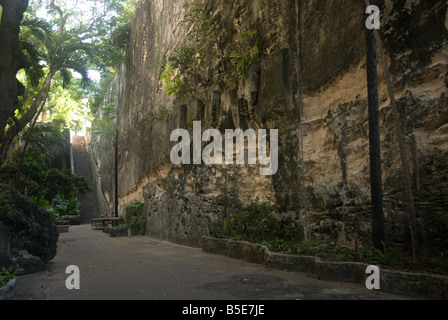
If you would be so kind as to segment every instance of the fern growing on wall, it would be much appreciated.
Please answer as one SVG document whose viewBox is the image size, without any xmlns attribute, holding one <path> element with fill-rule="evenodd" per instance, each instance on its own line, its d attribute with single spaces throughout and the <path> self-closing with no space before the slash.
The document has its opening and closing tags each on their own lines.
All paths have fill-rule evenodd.
<svg viewBox="0 0 448 320">
<path fill-rule="evenodd" d="M 176 94 L 184 87 L 185 83 L 181 78 L 180 74 L 178 74 L 171 64 L 172 63 L 168 63 L 165 65 L 165 69 L 161 76 L 161 80 L 163 81 L 164 85 L 164 89 L 168 95 L 174 95 Z"/>
</svg>

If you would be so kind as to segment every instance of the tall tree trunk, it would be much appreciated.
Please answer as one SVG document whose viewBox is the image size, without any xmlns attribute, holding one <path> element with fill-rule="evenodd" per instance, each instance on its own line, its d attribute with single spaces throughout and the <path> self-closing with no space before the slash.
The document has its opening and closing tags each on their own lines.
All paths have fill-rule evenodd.
<svg viewBox="0 0 448 320">
<path fill-rule="evenodd" d="M 42 103 L 46 101 L 51 87 L 51 83 L 52 79 L 55 74 L 55 71 L 50 71 L 47 75 L 43 85 L 41 89 L 34 99 L 33 103 L 27 113 L 19 119 L 17 119 L 13 125 L 9 127 L 3 139 L 2 144 L 0 147 L 0 166 L 5 161 L 7 157 L 7 153 L 14 139 L 29 122 L 33 119 Z"/>
<path fill-rule="evenodd" d="M 411 171 L 407 156 L 405 144 L 405 139 L 403 133 L 397 106 L 395 96 L 392 80 L 385 54 L 385 51 L 378 30 L 372 29 L 373 33 L 375 37 L 381 57 L 386 81 L 391 101 L 391 107 L 393 116 L 395 136 L 397 140 L 399 148 L 401 164 L 402 164 L 405 191 L 408 207 L 408 214 L 411 237 L 413 258 L 415 263 L 419 263 L 421 258 L 419 251 L 419 246 L 417 233 L 416 214 L 411 178 Z M 367 6 L 374 1 L 365 0 Z"/>
<path fill-rule="evenodd" d="M 46 101 L 44 101 L 39 109 L 39 110 L 35 116 L 33 121 L 27 134 L 27 135 L 23 149 L 21 155 L 19 162 L 18 167 L 16 174 L 14 185 L 18 190 L 19 188 L 20 180 L 23 164 L 26 154 L 30 139 L 32 132 L 34 129 L 36 125 L 38 119 L 44 108 L 45 102 Z"/>
<path fill-rule="evenodd" d="M 416 212 L 411 177 L 411 171 L 405 144 L 405 138 L 403 133 L 395 97 L 392 80 L 382 44 L 379 34 L 375 29 L 375 34 L 381 54 L 381 59 L 384 67 L 384 71 L 391 101 L 391 106 L 393 115 L 395 136 L 398 143 L 403 173 L 403 179 L 408 209 L 409 224 L 411 236 L 413 259 L 415 263 L 420 263 L 421 257 L 419 251 L 419 246 L 417 233 Z"/>
<path fill-rule="evenodd" d="M 384 239 L 385 241 L 384 226 L 383 197 L 382 184 L 381 152 L 380 141 L 379 108 L 378 103 L 378 85 L 376 44 L 375 35 L 373 30 L 366 29 L 367 65 L 368 99 L 369 129 L 370 165 L 371 203 L 372 201 L 372 245 L 379 250 L 384 251 Z M 373 0 L 369 4 L 374 5 Z"/>
<path fill-rule="evenodd" d="M 15 112 L 18 100 L 18 96 L 22 95 L 24 91 L 24 87 L 16 78 L 17 72 L 23 68 L 29 67 L 29 64 L 24 54 L 22 53 L 19 40 L 20 25 L 23 18 L 23 14 L 26 10 L 28 6 L 28 0 L 0 0 L 0 4 L 2 7 L 2 16 L 0 30 L 0 122 L 0 142 L 2 149 L 5 142 L 5 130 L 8 120 Z"/>
</svg>

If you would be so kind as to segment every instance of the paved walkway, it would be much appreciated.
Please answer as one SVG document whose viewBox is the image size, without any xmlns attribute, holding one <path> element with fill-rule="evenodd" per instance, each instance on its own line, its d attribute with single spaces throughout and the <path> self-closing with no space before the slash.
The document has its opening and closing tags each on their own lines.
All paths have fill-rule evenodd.
<svg viewBox="0 0 448 320">
<path fill-rule="evenodd" d="M 148 237 L 112 238 L 100 231 L 92 231 L 89 225 L 70 226 L 70 232 L 60 234 L 57 256 L 50 262 L 48 270 L 33 274 L 20 276 L 17 283 L 15 300 L 205 300 L 328 300 L 341 299 L 367 300 L 412 299 L 405 297 L 367 290 L 364 286 L 352 284 L 321 281 L 302 273 L 271 270 L 263 266 L 221 256 L 207 254 L 196 248 L 191 248 L 154 240 Z M 68 276 L 65 272 L 68 265 L 77 265 L 80 271 L 80 290 L 68 290 L 64 284 Z"/>
</svg>

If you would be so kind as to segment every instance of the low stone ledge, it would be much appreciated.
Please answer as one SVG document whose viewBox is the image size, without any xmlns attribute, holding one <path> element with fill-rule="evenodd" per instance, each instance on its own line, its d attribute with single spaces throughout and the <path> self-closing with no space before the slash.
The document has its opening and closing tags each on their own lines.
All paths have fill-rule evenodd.
<svg viewBox="0 0 448 320">
<path fill-rule="evenodd" d="M 247 260 L 249 262 L 263 264 L 265 259 L 265 253 L 267 248 L 261 245 L 243 241 L 234 241 L 226 239 L 203 237 L 202 240 L 202 250 L 208 253 L 220 255 L 225 255 L 231 258 Z"/>
<path fill-rule="evenodd" d="M 366 275 L 365 271 L 368 266 L 368 264 L 361 263 L 357 262 L 343 262 L 323 261 L 317 257 L 315 257 L 316 263 L 315 273 L 318 279 L 326 281 L 348 282 L 353 283 L 365 283 Z"/>
<path fill-rule="evenodd" d="M 254 263 L 263 264 L 265 263 L 265 252 L 267 248 L 265 246 L 259 245 L 253 243 L 245 242 L 240 242 L 242 253 L 243 256 L 246 261 Z"/>
<path fill-rule="evenodd" d="M 237 241 L 226 239 L 202 237 L 202 251 L 210 254 L 223 255 L 233 258 L 245 260 L 249 262 L 261 264 L 273 269 L 310 273 L 319 279 L 325 281 L 347 282 L 365 284 L 368 275 L 365 272 L 368 264 L 357 262 L 346 262 L 324 261 L 317 257 L 311 256 L 303 256 L 278 253 L 270 251 L 267 246 L 241 241 Z M 448 299 L 448 276 L 404 272 L 384 269 L 381 269 L 380 276 L 380 291 L 396 294 L 433 299 Z"/>
<path fill-rule="evenodd" d="M 69 231 L 69 229 L 70 225 L 56 225 L 57 229 L 59 233 L 68 233 Z"/>
<path fill-rule="evenodd" d="M 380 282 L 381 290 L 391 293 L 424 297 L 437 300 L 448 300 L 448 276 L 426 274 L 405 272 L 392 270 L 382 269 L 380 275 Z"/>
<path fill-rule="evenodd" d="M 227 256 L 231 258 L 238 259 L 244 259 L 245 261 L 244 248 L 244 244 L 238 241 L 227 241 L 226 243 L 226 247 L 225 251 Z"/>
<path fill-rule="evenodd" d="M 265 265 L 270 268 L 291 271 L 305 272 L 314 273 L 315 269 L 315 257 L 311 256 L 303 256 L 283 254 L 270 251 L 267 246 L 249 242 L 218 238 L 204 237 L 202 239 L 202 251 L 207 253 L 227 256 L 231 258 L 246 260 L 246 261 Z"/>
<path fill-rule="evenodd" d="M 226 239 L 213 238 L 207 237 L 203 237 L 202 240 L 202 251 L 207 253 L 219 255 L 227 255 L 227 247 L 226 243 L 230 240 Z"/>
<path fill-rule="evenodd" d="M 290 271 L 302 272 L 309 273 L 314 273 L 315 265 L 315 258 L 312 256 L 304 256 L 292 255 L 280 253 L 275 253 L 266 248 L 265 259 L 265 265 L 270 268 L 275 269 Z"/>
</svg>

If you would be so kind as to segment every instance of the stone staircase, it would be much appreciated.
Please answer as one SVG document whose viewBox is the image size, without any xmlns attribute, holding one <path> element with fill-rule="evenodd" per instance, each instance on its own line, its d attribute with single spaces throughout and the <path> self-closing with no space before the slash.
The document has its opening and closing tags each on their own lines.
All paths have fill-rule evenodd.
<svg viewBox="0 0 448 320">
<path fill-rule="evenodd" d="M 81 136 L 74 136 L 72 140 L 74 169 L 75 173 L 85 177 L 89 185 L 93 190 L 85 194 L 80 194 L 79 198 L 81 203 L 81 224 L 90 224 L 92 218 L 98 218 L 101 216 L 100 211 L 100 207 L 98 202 L 97 195 L 93 181 L 90 159 L 86 146 L 85 138 Z"/>
</svg>

